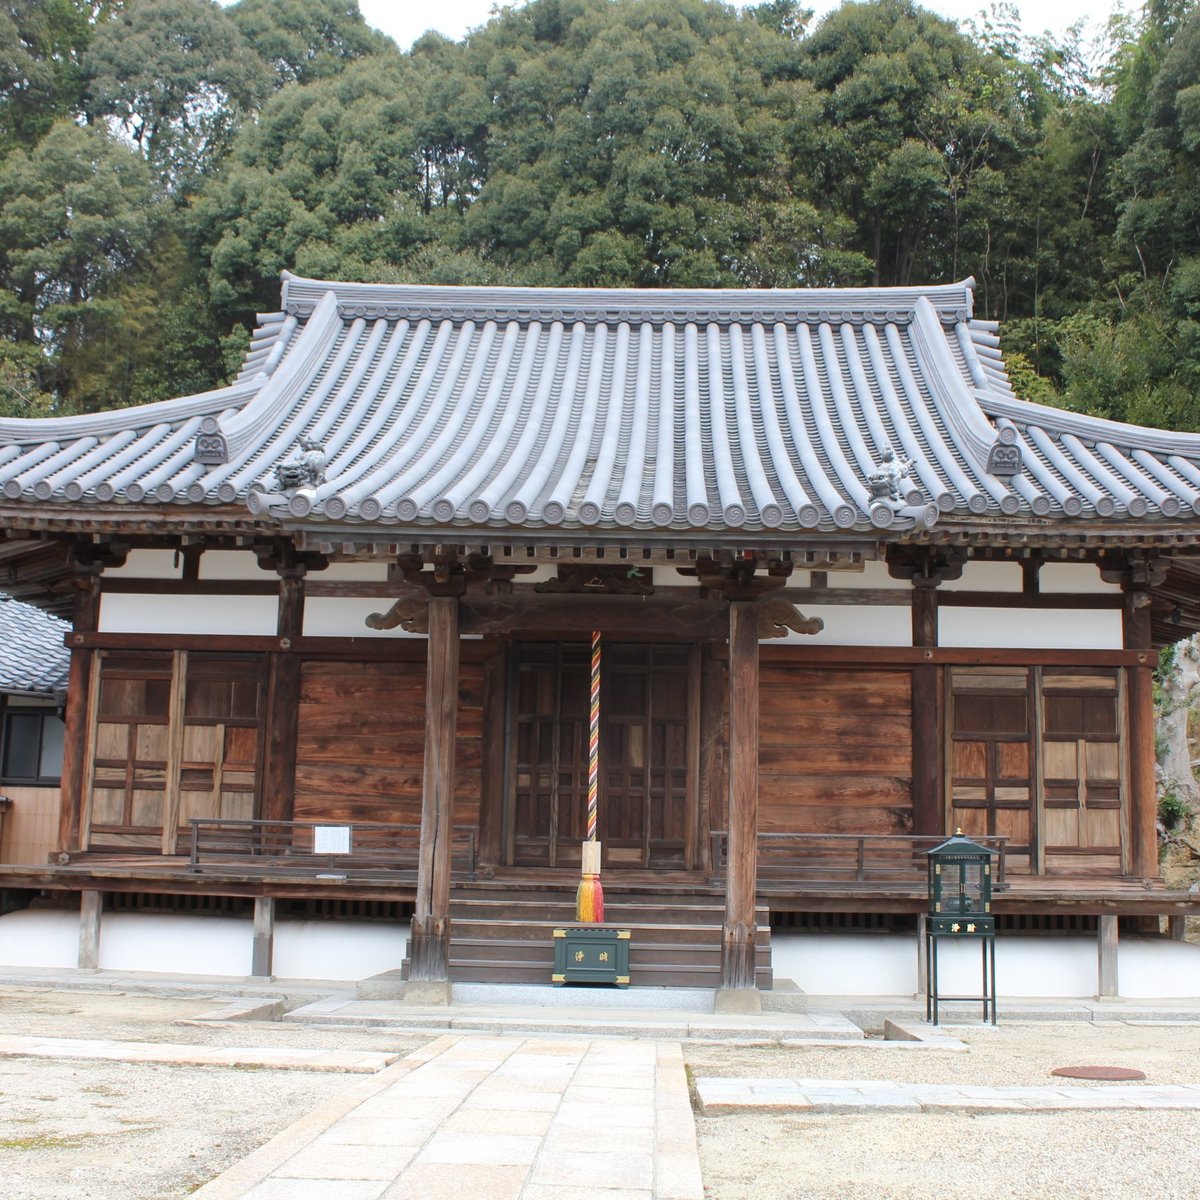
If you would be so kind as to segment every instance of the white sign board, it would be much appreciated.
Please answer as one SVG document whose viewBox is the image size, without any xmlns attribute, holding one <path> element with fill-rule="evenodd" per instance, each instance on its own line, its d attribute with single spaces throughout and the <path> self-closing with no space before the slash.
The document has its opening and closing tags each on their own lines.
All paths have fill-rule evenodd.
<svg viewBox="0 0 1200 1200">
<path fill-rule="evenodd" d="M 351 826 L 314 826 L 313 831 L 313 854 L 349 854 L 351 850 Z"/>
</svg>

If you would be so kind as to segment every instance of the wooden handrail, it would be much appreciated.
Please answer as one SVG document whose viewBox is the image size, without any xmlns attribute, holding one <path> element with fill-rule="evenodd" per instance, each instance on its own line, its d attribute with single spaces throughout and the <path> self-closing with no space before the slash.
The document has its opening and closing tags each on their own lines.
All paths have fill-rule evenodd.
<svg viewBox="0 0 1200 1200">
<path fill-rule="evenodd" d="M 363 822 L 277 821 L 201 818 L 190 818 L 189 872 L 232 868 L 262 873 L 325 873 L 346 875 L 416 873 L 420 846 L 420 826 Z M 458 877 L 475 878 L 477 829 L 473 826 L 455 826 L 452 832 L 451 852 L 452 870 Z M 349 852 L 343 853 L 316 852 L 314 830 L 332 827 L 349 829 Z"/>
<path fill-rule="evenodd" d="M 945 841 L 947 835 L 884 835 L 821 833 L 758 833 L 757 838 L 758 878 L 762 880 L 802 883 L 817 886 L 843 883 L 920 884 L 927 878 L 925 853 Z M 974 838 L 981 846 L 996 851 L 993 889 L 1006 889 L 1006 835 L 991 835 Z M 727 830 L 713 830 L 711 836 L 714 883 L 722 878 L 727 864 Z"/>
</svg>

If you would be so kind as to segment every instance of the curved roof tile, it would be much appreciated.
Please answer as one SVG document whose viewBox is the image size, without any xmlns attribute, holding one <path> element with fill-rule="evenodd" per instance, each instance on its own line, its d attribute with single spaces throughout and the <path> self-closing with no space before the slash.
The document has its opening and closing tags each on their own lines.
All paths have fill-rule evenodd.
<svg viewBox="0 0 1200 1200">
<path fill-rule="evenodd" d="M 330 283 L 284 275 L 280 313 L 262 315 L 240 374 L 229 388 L 116 412 L 36 421 L 0 421 L 0 492 L 9 503 L 246 506 L 263 521 L 381 524 L 393 529 L 485 531 L 519 528 L 776 533 L 899 530 L 936 522 L 1070 518 L 1154 522 L 1200 514 L 1200 436 L 1162 433 L 1029 404 L 1014 397 L 1003 367 L 996 324 L 972 317 L 972 282 L 924 288 L 754 291 L 462 288 Z M 295 457 L 302 440 L 320 445 L 324 474 L 313 486 L 283 489 L 274 469 Z M 890 450 L 912 462 L 903 496 L 891 503 L 873 495 L 869 479 Z M 1002 465 L 1015 452 L 1018 474 Z"/>
</svg>

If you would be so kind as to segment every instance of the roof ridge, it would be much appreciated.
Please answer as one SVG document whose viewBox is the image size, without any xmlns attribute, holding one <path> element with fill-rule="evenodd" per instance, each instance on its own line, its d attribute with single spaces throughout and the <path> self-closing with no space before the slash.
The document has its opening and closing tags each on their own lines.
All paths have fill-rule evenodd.
<svg viewBox="0 0 1200 1200">
<path fill-rule="evenodd" d="M 429 317 L 507 320 L 609 320 L 622 323 L 645 318 L 684 323 L 715 321 L 719 323 L 808 319 L 826 322 L 838 320 L 892 322 L 911 315 L 919 301 L 926 300 L 938 313 L 958 322 L 972 318 L 974 278 L 956 283 L 924 286 L 780 289 L 681 289 L 423 285 L 327 281 L 301 277 L 283 271 L 281 307 L 289 314 L 306 318 L 330 292 L 346 316 L 397 316 L 424 309 Z"/>
</svg>

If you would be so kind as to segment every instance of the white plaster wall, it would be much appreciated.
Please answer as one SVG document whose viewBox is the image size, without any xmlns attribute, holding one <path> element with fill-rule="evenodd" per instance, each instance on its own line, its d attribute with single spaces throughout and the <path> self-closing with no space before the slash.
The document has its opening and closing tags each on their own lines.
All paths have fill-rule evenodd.
<svg viewBox="0 0 1200 1200">
<path fill-rule="evenodd" d="M 307 577 L 309 582 L 365 581 L 370 582 L 386 582 L 388 577 L 388 563 L 381 561 L 347 562 L 332 563 L 323 570 L 311 572 Z"/>
<path fill-rule="evenodd" d="M 1156 999 L 1160 998 L 1189 999 L 1200 997 L 1200 945 L 1159 938 L 1136 938 L 1124 937 L 1119 941 L 1118 960 L 1118 988 L 1120 996 L 1130 999 Z"/>
<path fill-rule="evenodd" d="M 878 560 L 868 560 L 863 565 L 863 570 L 830 570 L 827 574 L 827 583 L 830 588 L 888 589 L 908 592 L 911 586 L 907 581 L 893 578 L 889 573 L 886 562 Z"/>
<path fill-rule="evenodd" d="M 842 935 L 771 933 L 773 975 L 777 979 L 792 979 L 802 991 L 812 995 L 902 996 L 914 993 L 917 985 L 916 939 L 906 935 L 882 934 Z"/>
<path fill-rule="evenodd" d="M 967 561 L 959 579 L 945 581 L 941 586 L 942 590 L 955 591 L 1021 592 L 1023 585 L 1023 575 L 1021 565 L 1015 562 Z"/>
<path fill-rule="evenodd" d="M 35 968 L 73 968 L 77 966 L 79 946 L 79 912 L 54 910 L 23 910 L 0 917 L 0 966 Z"/>
<path fill-rule="evenodd" d="M 276 636 L 278 602 L 276 596 L 170 596 L 127 594 L 108 594 L 101 597 L 99 631 L 105 632 L 203 634 L 213 635 Z"/>
<path fill-rule="evenodd" d="M 426 635 L 410 633 L 398 627 L 390 630 L 374 630 L 365 625 L 366 616 L 375 613 L 386 613 L 394 601 L 385 598 L 305 597 L 303 636 L 324 637 L 384 638 L 422 638 Z"/>
<path fill-rule="evenodd" d="M 811 605 L 801 601 L 798 606 L 804 617 L 820 617 L 824 622 L 824 628 L 814 636 L 792 632 L 784 639 L 773 639 L 765 645 L 791 644 L 808 645 L 816 644 L 854 646 L 912 646 L 911 610 L 907 604 L 892 606 Z"/>
<path fill-rule="evenodd" d="M 123 566 L 105 568 L 104 577 L 124 577 L 154 579 L 175 579 L 180 577 L 182 569 L 182 560 L 173 550 L 133 549 L 129 553 Z"/>
<path fill-rule="evenodd" d="M 99 967 L 103 970 L 128 971 L 152 971 L 157 973 L 241 977 L 249 974 L 252 960 L 252 921 L 242 918 L 140 913 L 103 913 L 101 921 Z"/>
<path fill-rule="evenodd" d="M 1120 585 L 1103 582 L 1097 565 L 1090 563 L 1048 563 L 1043 565 L 1039 573 L 1039 587 L 1042 592 L 1069 592 L 1091 594 L 1111 594 L 1120 592 Z"/>
<path fill-rule="evenodd" d="M 321 921 L 279 921 L 276 927 L 273 964 L 274 976 L 283 979 L 323 979 L 347 981 L 360 979 L 400 968 L 407 949 L 407 923 L 359 922 Z"/>
<path fill-rule="evenodd" d="M 902 996 L 914 994 L 917 986 L 918 944 L 914 936 L 878 934 L 848 935 L 772 933 L 773 970 L 776 978 L 790 978 L 809 996 Z M 1095 997 L 1098 986 L 1098 949 L 1095 937 L 1000 936 L 995 943 L 998 999 L 1075 999 Z M 1200 946 L 1161 938 L 1122 937 L 1118 948 L 1118 987 L 1124 999 L 1200 999 Z M 976 995 L 982 987 L 980 942 L 939 940 L 939 989 L 942 994 Z"/>
<path fill-rule="evenodd" d="M 244 550 L 223 551 L 217 550 L 207 550 L 201 555 L 199 563 L 199 579 L 204 580 L 226 579 L 231 580 L 273 581 L 275 577 L 272 572 L 265 571 L 258 566 L 258 559 L 248 547 Z"/>
<path fill-rule="evenodd" d="M 1020 649 L 1120 649 L 1122 645 L 1122 621 L 1120 610 L 1050 610 L 940 607 L 939 612 L 939 645 L 943 647 L 978 647 Z"/>
</svg>

